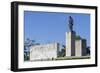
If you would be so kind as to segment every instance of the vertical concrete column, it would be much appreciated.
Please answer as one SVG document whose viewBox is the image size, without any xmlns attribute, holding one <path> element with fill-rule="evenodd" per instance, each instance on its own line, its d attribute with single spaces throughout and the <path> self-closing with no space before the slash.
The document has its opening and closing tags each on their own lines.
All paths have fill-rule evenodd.
<svg viewBox="0 0 100 73">
<path fill-rule="evenodd" d="M 81 38 L 75 41 L 75 56 L 79 57 L 84 56 L 86 56 L 86 40 Z"/>
<path fill-rule="evenodd" d="M 76 34 L 75 31 L 71 31 L 73 32 L 67 32 L 66 35 L 66 56 L 75 56 L 75 38 Z"/>
</svg>

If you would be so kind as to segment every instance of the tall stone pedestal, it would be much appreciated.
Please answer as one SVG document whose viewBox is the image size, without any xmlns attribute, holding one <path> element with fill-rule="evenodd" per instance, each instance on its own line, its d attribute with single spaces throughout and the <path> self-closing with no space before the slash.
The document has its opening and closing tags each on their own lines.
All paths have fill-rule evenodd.
<svg viewBox="0 0 100 73">
<path fill-rule="evenodd" d="M 66 35 L 66 39 L 67 37 L 66 42 L 66 57 L 69 56 L 75 56 L 75 38 L 76 34 L 75 31 L 71 31 L 73 32 L 67 32 Z"/>
<path fill-rule="evenodd" d="M 86 56 L 86 40 L 84 39 L 79 39 L 75 41 L 75 54 L 76 52 L 75 56 L 79 57 L 78 56 L 80 57 L 81 56 Z"/>
</svg>

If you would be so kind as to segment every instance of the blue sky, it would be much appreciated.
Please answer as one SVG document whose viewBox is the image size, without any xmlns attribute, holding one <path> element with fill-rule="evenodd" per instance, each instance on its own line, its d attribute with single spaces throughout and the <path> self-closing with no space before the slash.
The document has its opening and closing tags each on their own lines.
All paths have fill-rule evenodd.
<svg viewBox="0 0 100 73">
<path fill-rule="evenodd" d="M 65 46 L 65 33 L 69 31 L 68 26 L 68 17 L 71 16 L 72 16 L 72 17 L 74 20 L 73 30 L 77 33 L 76 34 L 81 36 L 81 37 L 86 39 L 87 40 L 87 44 L 89 47 L 90 43 L 90 16 L 89 14 L 75 13 L 60 13 L 56 12 L 58 13 L 54 12 L 40 12 L 28 11 L 24 11 L 24 33 L 25 39 L 28 38 L 29 38 L 36 41 L 38 43 L 44 44 L 47 43 L 59 42 L 62 46 L 63 43 Z"/>
</svg>

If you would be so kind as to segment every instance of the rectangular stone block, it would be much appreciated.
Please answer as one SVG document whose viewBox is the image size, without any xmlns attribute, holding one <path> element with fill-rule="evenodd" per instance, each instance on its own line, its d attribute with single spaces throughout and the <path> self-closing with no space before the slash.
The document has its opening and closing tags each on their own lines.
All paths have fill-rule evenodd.
<svg viewBox="0 0 100 73">
<path fill-rule="evenodd" d="M 76 34 L 73 30 L 73 32 L 67 32 L 66 35 L 66 56 L 75 56 L 75 38 Z"/>
<path fill-rule="evenodd" d="M 84 39 L 79 39 L 75 41 L 75 56 L 86 56 L 86 40 Z"/>
<path fill-rule="evenodd" d="M 58 48 L 59 50 L 59 44 L 57 43 L 52 43 L 50 44 L 38 45 L 34 45 L 30 47 L 30 60 L 32 61 L 45 60 L 50 59 L 57 58 Z"/>
</svg>

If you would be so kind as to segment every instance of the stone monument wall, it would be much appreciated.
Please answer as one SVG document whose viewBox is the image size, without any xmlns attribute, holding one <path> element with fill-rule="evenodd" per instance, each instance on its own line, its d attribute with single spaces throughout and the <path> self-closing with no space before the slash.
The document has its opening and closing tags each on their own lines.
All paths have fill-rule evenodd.
<svg viewBox="0 0 100 73">
<path fill-rule="evenodd" d="M 86 56 L 86 40 L 84 39 L 79 39 L 75 41 L 75 56 Z"/>
<path fill-rule="evenodd" d="M 45 60 L 50 59 L 57 58 L 58 48 L 59 50 L 59 44 L 57 43 L 50 43 L 52 44 L 39 45 L 31 46 L 30 49 L 30 60 L 32 61 Z"/>
<path fill-rule="evenodd" d="M 67 37 L 66 42 L 66 56 L 75 56 L 75 37 L 76 33 L 74 31 L 72 32 L 67 32 L 66 35 L 66 39 Z"/>
</svg>

